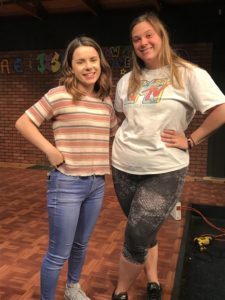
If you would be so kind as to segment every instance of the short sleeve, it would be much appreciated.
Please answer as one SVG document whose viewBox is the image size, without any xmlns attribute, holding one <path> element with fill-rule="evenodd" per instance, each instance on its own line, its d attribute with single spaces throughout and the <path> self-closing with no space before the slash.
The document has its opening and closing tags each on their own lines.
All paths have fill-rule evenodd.
<svg viewBox="0 0 225 300">
<path fill-rule="evenodd" d="M 225 96 L 216 84 L 208 72 L 200 68 L 196 67 L 190 70 L 188 86 L 189 90 L 190 100 L 192 103 L 194 108 L 202 113 L 204 113 L 209 109 L 215 106 L 220 104 L 225 103 Z"/>
<path fill-rule="evenodd" d="M 126 100 L 127 96 L 128 84 L 129 82 L 130 72 L 126 74 L 118 81 L 116 89 L 114 104 L 114 107 L 117 112 L 123 112 L 123 103 L 125 98 Z"/>
<path fill-rule="evenodd" d="M 25 112 L 35 125 L 38 127 L 46 120 L 48 120 L 52 118 L 53 116 L 53 110 L 51 105 L 48 99 L 48 94 L 45 94 L 43 97 L 27 110 Z"/>
<path fill-rule="evenodd" d="M 115 134 L 118 128 L 118 124 L 117 119 L 114 108 L 112 104 L 112 102 L 110 98 L 108 96 L 107 99 L 105 101 L 109 106 L 111 111 L 110 116 L 110 137 L 113 137 Z"/>
</svg>

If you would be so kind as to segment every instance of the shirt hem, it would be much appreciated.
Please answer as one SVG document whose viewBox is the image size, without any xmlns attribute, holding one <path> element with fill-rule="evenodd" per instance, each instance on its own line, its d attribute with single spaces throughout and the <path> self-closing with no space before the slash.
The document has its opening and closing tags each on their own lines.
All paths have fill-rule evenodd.
<svg viewBox="0 0 225 300">
<path fill-rule="evenodd" d="M 130 174 L 139 175 L 148 175 L 161 174 L 170 172 L 179 170 L 189 166 L 189 163 L 188 163 L 171 168 L 165 170 L 153 171 L 140 172 L 126 169 L 127 168 L 122 168 L 122 167 L 117 165 L 114 163 L 112 163 L 112 165 L 114 168 L 119 169 L 119 170 Z"/>
<path fill-rule="evenodd" d="M 79 173 L 70 172 L 66 172 L 63 168 L 62 170 L 60 167 L 55 169 L 57 170 L 65 175 L 70 176 L 103 176 L 112 174 L 110 172 L 110 171 L 103 172 L 99 172 L 83 173 L 79 172 Z"/>
</svg>

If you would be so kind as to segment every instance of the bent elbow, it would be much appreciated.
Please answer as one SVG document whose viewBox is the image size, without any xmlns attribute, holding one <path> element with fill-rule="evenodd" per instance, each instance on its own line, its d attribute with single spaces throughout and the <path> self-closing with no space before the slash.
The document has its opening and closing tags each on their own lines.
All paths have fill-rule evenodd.
<svg viewBox="0 0 225 300">
<path fill-rule="evenodd" d="M 24 114 L 20 117 L 19 117 L 15 123 L 15 128 L 20 132 L 22 131 L 20 130 L 24 130 L 22 129 L 28 126 L 28 124 L 29 120 L 26 114 Z"/>
</svg>

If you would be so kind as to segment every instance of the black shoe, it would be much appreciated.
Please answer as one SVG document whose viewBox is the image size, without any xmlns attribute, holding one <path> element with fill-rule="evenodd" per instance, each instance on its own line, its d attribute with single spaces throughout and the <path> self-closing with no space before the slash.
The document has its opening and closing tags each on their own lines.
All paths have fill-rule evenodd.
<svg viewBox="0 0 225 300">
<path fill-rule="evenodd" d="M 147 300 L 161 300 L 162 289 L 160 285 L 154 282 L 150 282 L 152 283 L 148 283 L 147 288 Z"/>
<path fill-rule="evenodd" d="M 125 292 L 120 293 L 117 295 L 115 294 L 115 290 L 112 295 L 112 300 L 128 300 L 128 294 Z"/>
</svg>

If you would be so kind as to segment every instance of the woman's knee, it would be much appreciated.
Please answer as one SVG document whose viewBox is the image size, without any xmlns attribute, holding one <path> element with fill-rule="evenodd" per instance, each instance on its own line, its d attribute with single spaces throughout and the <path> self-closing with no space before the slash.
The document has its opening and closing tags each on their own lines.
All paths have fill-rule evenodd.
<svg viewBox="0 0 225 300">
<path fill-rule="evenodd" d="M 44 260 L 49 267 L 51 266 L 51 268 L 61 268 L 67 260 L 69 256 L 70 255 L 65 254 L 65 255 L 54 254 L 48 251 L 44 259 Z"/>
<path fill-rule="evenodd" d="M 123 251 L 124 257 L 131 261 L 131 262 L 140 264 L 145 262 L 146 258 L 149 248 L 150 248 L 154 247 L 157 243 L 157 241 L 156 237 L 157 231 L 156 230 L 152 230 L 150 225 L 146 230 L 146 226 L 133 226 L 128 222 L 125 232 L 125 239 Z"/>
<path fill-rule="evenodd" d="M 72 248 L 71 251 L 71 255 L 78 253 L 80 254 L 78 255 L 81 255 L 85 253 L 86 253 L 88 244 L 88 240 L 83 243 L 77 243 L 79 242 L 74 243 Z"/>
<path fill-rule="evenodd" d="M 136 264 L 144 264 L 145 261 L 147 256 L 148 250 L 149 249 L 143 248 L 138 248 L 132 247 L 134 248 L 129 247 L 126 245 L 124 245 L 123 251 L 122 253 L 125 258 L 130 262 Z"/>
<path fill-rule="evenodd" d="M 146 260 L 149 248 L 152 248 L 156 246 L 157 244 L 157 240 L 155 236 L 155 234 L 149 241 L 148 239 L 148 244 L 144 245 L 138 245 L 135 243 L 125 242 L 124 245 L 123 252 L 123 256 L 129 261 L 136 264 L 143 264 L 145 261 Z M 144 239 L 143 242 L 145 242 Z"/>
</svg>

